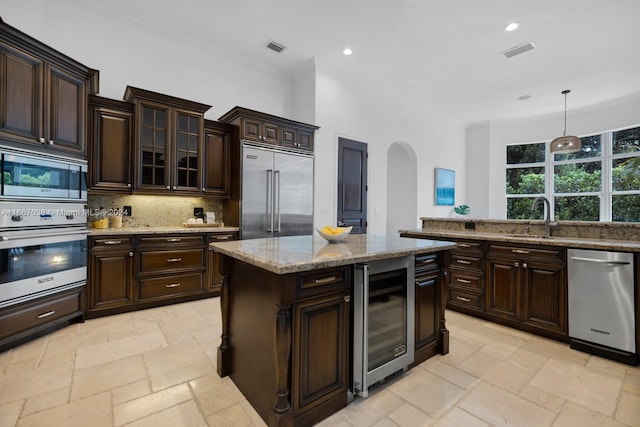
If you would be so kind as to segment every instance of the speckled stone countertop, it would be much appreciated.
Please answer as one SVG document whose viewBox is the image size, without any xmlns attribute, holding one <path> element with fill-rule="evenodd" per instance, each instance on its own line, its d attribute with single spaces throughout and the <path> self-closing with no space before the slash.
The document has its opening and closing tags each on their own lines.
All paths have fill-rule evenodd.
<svg viewBox="0 0 640 427">
<path fill-rule="evenodd" d="M 421 236 L 425 238 L 464 239 L 487 240 L 520 244 L 535 244 L 551 246 L 560 246 L 568 248 L 590 249 L 616 251 L 633 252 L 640 252 L 640 241 L 636 240 L 612 240 L 589 237 L 574 237 L 556 236 L 544 237 L 522 233 L 511 234 L 506 232 L 487 232 L 470 230 L 466 231 L 460 230 L 432 229 L 418 229 L 416 230 L 400 230 L 400 233 L 407 233 L 411 235 Z"/>
<path fill-rule="evenodd" d="M 362 235 L 348 235 L 344 243 L 330 243 L 318 236 L 297 236 L 244 240 L 209 244 L 215 250 L 224 254 L 277 274 L 285 274 L 318 269 L 393 258 L 402 256 L 436 252 L 454 248 L 455 244 L 450 242 L 419 239 L 403 238 L 396 236 Z"/>
<path fill-rule="evenodd" d="M 111 235 L 143 234 L 192 233 L 211 233 L 234 232 L 240 229 L 237 227 L 199 227 L 189 228 L 181 226 L 161 226 L 157 227 L 127 227 L 119 228 L 97 229 L 94 228 L 90 229 L 90 236 Z"/>
</svg>

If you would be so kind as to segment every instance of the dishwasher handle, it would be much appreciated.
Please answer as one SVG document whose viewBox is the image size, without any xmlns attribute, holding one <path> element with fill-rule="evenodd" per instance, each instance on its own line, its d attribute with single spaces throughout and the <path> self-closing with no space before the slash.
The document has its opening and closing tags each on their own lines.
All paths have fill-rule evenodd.
<svg viewBox="0 0 640 427">
<path fill-rule="evenodd" d="M 601 264 L 622 265 L 628 265 L 631 263 L 627 261 L 626 261 L 604 260 L 591 258 L 577 257 L 570 257 L 571 260 L 588 262 L 593 263 Z"/>
</svg>

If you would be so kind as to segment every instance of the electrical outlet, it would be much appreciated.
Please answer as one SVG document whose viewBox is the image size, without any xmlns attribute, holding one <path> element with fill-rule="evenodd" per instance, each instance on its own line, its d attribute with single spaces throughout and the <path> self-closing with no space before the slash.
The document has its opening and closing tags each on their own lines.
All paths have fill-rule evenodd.
<svg viewBox="0 0 640 427">
<path fill-rule="evenodd" d="M 130 206 L 124 206 L 123 209 L 123 216 L 132 216 L 132 207 Z"/>
<path fill-rule="evenodd" d="M 194 217 L 197 218 L 204 218 L 204 208 L 200 207 L 194 207 Z"/>
</svg>

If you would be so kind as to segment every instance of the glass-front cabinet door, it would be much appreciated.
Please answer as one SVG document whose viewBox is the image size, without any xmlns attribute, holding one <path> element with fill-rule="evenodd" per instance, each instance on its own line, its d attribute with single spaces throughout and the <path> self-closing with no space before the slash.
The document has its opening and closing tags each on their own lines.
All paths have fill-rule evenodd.
<svg viewBox="0 0 640 427">
<path fill-rule="evenodd" d="M 201 149 L 202 121 L 201 116 L 178 111 L 176 115 L 176 141 L 174 149 L 174 156 L 175 160 L 174 171 L 175 176 L 172 185 L 172 190 L 191 190 L 200 191 L 201 187 L 201 170 L 199 162 Z"/>
<path fill-rule="evenodd" d="M 139 147 L 140 153 L 140 161 L 139 166 L 140 170 L 139 187 L 144 188 L 170 189 L 169 165 L 170 163 L 170 123 L 169 110 L 165 108 L 142 104 L 141 109 L 141 122 L 138 130 L 140 133 L 140 142 Z"/>
</svg>

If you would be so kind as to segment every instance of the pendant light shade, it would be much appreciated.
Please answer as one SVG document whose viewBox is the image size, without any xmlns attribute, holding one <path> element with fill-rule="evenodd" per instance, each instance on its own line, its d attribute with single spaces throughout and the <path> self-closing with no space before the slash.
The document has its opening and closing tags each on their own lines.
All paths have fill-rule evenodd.
<svg viewBox="0 0 640 427">
<path fill-rule="evenodd" d="M 581 143 L 581 139 L 576 136 L 566 136 L 566 118 L 567 112 L 566 101 L 566 97 L 570 90 L 565 90 L 561 92 L 565 97 L 564 120 L 564 129 L 563 136 L 555 139 L 551 141 L 550 148 L 550 153 L 560 154 L 564 154 L 577 152 L 581 151 L 582 147 Z"/>
</svg>

